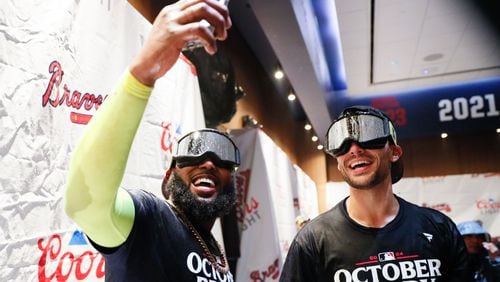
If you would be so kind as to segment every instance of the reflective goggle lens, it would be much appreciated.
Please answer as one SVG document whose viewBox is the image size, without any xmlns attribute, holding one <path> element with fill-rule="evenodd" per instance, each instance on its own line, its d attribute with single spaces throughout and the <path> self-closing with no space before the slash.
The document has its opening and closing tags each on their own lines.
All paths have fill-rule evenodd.
<svg viewBox="0 0 500 282">
<path fill-rule="evenodd" d="M 357 144 L 361 147 L 365 149 L 379 149 L 383 148 L 388 141 L 390 139 L 387 137 L 384 137 L 380 138 L 364 142 L 358 142 L 354 140 L 350 139 L 346 139 L 338 149 L 335 149 L 329 152 L 335 157 L 337 157 L 346 154 L 349 150 L 352 144 L 352 142 L 357 142 Z"/>
<path fill-rule="evenodd" d="M 177 166 L 181 167 L 197 165 L 208 159 L 212 160 L 217 166 L 225 168 L 236 168 L 240 163 L 240 158 L 239 151 L 233 142 L 229 137 L 222 133 L 214 130 L 205 129 L 203 130 L 195 131 L 186 135 L 179 140 L 176 153 L 173 158 Z"/>
<path fill-rule="evenodd" d="M 218 156 L 211 152 L 207 152 L 199 156 L 193 157 L 189 156 L 179 157 L 175 158 L 175 165 L 180 168 L 191 166 L 196 166 L 201 164 L 208 160 L 212 162 L 218 167 L 230 170 L 235 170 L 239 166 L 233 162 L 229 161 L 225 161 L 221 160 Z"/>
<path fill-rule="evenodd" d="M 334 156 L 338 156 L 346 153 L 350 146 L 350 142 L 346 141 L 355 141 L 364 148 L 369 148 L 366 146 L 374 146 L 378 148 L 384 147 L 383 146 L 391 134 L 389 128 L 388 122 L 379 117 L 368 114 L 360 114 L 358 115 L 352 115 L 344 117 L 334 122 L 328 131 L 327 138 L 327 143 L 326 150 Z"/>
</svg>

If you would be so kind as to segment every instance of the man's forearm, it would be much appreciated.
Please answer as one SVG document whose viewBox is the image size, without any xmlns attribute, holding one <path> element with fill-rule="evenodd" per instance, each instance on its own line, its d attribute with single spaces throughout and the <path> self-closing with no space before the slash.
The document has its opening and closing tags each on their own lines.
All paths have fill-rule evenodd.
<svg viewBox="0 0 500 282">
<path fill-rule="evenodd" d="M 65 198 L 65 208 L 67 213 L 85 232 L 93 241 L 103 246 L 110 247 L 116 246 L 124 242 L 132 227 L 134 214 L 132 201 L 129 195 L 124 191 L 118 192 L 125 170 L 129 152 L 147 103 L 152 88 L 141 84 L 127 71 L 114 93 L 102 106 L 97 112 L 87 127 L 73 154 L 70 166 Z"/>
</svg>

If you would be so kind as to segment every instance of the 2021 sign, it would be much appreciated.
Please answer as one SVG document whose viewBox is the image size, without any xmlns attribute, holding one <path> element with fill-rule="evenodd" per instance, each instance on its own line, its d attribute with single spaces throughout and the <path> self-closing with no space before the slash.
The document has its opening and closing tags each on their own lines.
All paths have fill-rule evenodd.
<svg viewBox="0 0 500 282">
<path fill-rule="evenodd" d="M 442 99 L 438 102 L 439 112 L 439 120 L 442 122 L 452 121 L 457 120 L 474 119 L 489 117 L 499 116 L 500 112 L 496 109 L 495 96 L 494 94 L 486 94 L 482 96 L 478 95 L 472 96 L 468 99 L 463 97 L 459 97 L 451 99 Z"/>
</svg>

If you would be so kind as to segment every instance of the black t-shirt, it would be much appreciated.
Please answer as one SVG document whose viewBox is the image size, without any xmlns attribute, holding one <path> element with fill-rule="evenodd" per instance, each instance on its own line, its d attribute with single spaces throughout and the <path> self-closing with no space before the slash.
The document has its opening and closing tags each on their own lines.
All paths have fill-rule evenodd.
<svg viewBox="0 0 500 282">
<path fill-rule="evenodd" d="M 123 244 L 117 248 L 109 249 L 94 245 L 104 255 L 105 263 L 106 281 L 171 281 L 175 282 L 186 281 L 214 281 L 233 282 L 233 277 L 231 273 L 224 274 L 217 271 L 204 256 L 202 249 L 191 232 L 180 220 L 165 201 L 148 192 L 141 190 L 129 190 L 134 202 L 135 210 L 135 219 L 133 227 L 129 236 Z"/>
<path fill-rule="evenodd" d="M 465 245 L 454 223 L 445 215 L 432 209 L 419 207 L 398 197 L 400 208 L 397 217 L 383 228 L 369 228 L 359 225 L 348 216 L 345 206 L 345 199 L 333 208 L 307 224 L 297 235 L 290 247 L 283 269 L 280 281 L 333 281 L 337 282 L 352 281 L 435 281 L 471 281 L 467 266 L 467 255 Z"/>
</svg>

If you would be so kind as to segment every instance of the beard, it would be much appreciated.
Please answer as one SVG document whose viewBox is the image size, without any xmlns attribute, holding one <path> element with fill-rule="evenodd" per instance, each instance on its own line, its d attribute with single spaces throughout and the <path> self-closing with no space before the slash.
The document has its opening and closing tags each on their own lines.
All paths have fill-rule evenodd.
<svg viewBox="0 0 500 282">
<path fill-rule="evenodd" d="M 174 171 L 164 187 L 164 195 L 170 195 L 174 204 L 183 210 L 183 212 L 187 214 L 189 218 L 195 221 L 203 221 L 217 218 L 229 213 L 235 204 L 236 200 L 235 189 L 233 180 L 223 188 L 220 194 L 214 199 L 210 201 L 199 200 L 189 189 L 188 185 L 184 183 L 180 176 Z"/>
<path fill-rule="evenodd" d="M 350 187 L 363 190 L 367 190 L 373 187 L 382 182 L 385 177 L 381 174 L 383 173 L 376 172 L 375 174 L 371 175 L 368 179 L 360 180 L 359 181 L 355 180 L 344 173 L 342 173 L 343 179 L 348 183 Z"/>
<path fill-rule="evenodd" d="M 357 189 L 364 190 L 368 190 L 377 185 L 383 182 L 385 178 L 389 177 L 390 171 L 390 166 L 388 169 L 384 168 L 377 169 L 374 173 L 364 177 L 358 180 L 354 178 L 349 176 L 345 170 L 341 169 L 340 172 L 344 180 L 351 187 Z"/>
</svg>

